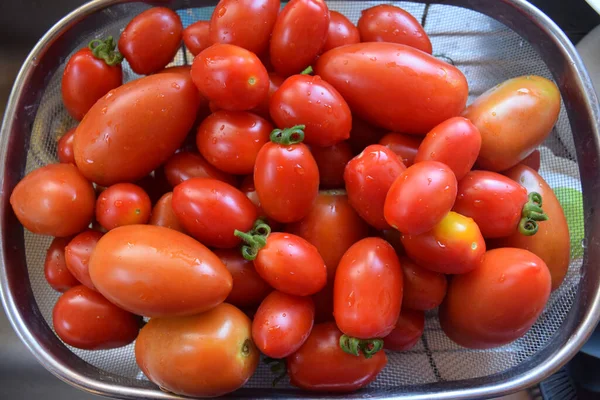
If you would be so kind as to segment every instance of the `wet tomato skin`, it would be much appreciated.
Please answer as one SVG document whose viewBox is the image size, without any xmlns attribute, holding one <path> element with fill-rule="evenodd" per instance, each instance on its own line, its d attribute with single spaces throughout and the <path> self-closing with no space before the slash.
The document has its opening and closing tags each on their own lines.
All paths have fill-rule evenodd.
<svg viewBox="0 0 600 400">
<path fill-rule="evenodd" d="M 149 223 L 151 225 L 166 227 L 180 232 L 185 233 L 185 230 L 183 226 L 179 221 L 172 207 L 172 201 L 173 193 L 169 192 L 162 196 L 154 206 Z"/>
<path fill-rule="evenodd" d="M 397 133 L 390 133 L 387 134 L 379 140 L 379 144 L 389 148 L 392 151 L 397 154 L 406 167 L 410 167 L 415 162 L 415 158 L 422 140 L 420 137 L 413 135 L 409 135 Z"/>
<path fill-rule="evenodd" d="M 59 140 L 57 146 L 57 153 L 60 163 L 68 163 L 75 164 L 73 149 L 74 135 L 76 128 L 72 128 L 72 129 L 66 132 Z"/>
<path fill-rule="evenodd" d="M 404 282 L 403 303 L 402 305 L 403 309 L 426 311 L 434 309 L 441 304 L 446 294 L 447 288 L 447 278 L 443 273 L 435 272 L 419 266 L 407 257 L 402 257 L 401 260 L 403 271 Z"/>
<path fill-rule="evenodd" d="M 65 248 L 71 238 L 54 238 L 46 252 L 46 255 L 44 265 L 44 272 L 46 280 L 53 289 L 59 292 L 65 292 L 69 289 L 80 284 L 79 282 L 68 269 L 65 260 Z"/>
<path fill-rule="evenodd" d="M 87 230 L 75 236 L 68 244 L 65 249 L 65 261 L 68 269 L 79 282 L 89 288 L 95 290 L 95 287 L 91 279 L 89 271 L 89 260 L 98 242 L 104 233 L 93 230 Z"/>
<path fill-rule="evenodd" d="M 334 48 L 349 44 L 360 43 L 360 35 L 356 26 L 341 13 L 334 11 L 330 11 L 330 18 L 327 36 L 325 43 L 321 51 L 325 52 Z"/>
<path fill-rule="evenodd" d="M 398 351 L 407 351 L 414 347 L 423 334 L 425 321 L 425 316 L 424 311 L 413 310 L 403 308 L 396 324 L 391 333 L 384 338 L 384 347 L 389 350 Z"/>
<path fill-rule="evenodd" d="M 96 204 L 96 220 L 107 230 L 113 229 L 119 226 L 137 224 L 146 224 L 150 218 L 152 208 L 150 198 L 146 192 L 139 186 L 129 183 L 121 183 L 110 186 L 99 195 Z"/>
<path fill-rule="evenodd" d="M 184 44 L 193 56 L 195 56 L 214 43 L 209 38 L 210 32 L 210 21 L 197 21 L 183 30 L 182 36 Z"/>
<path fill-rule="evenodd" d="M 187 151 L 183 151 L 173 155 L 164 166 L 164 173 L 169 184 L 174 187 L 187 180 L 193 178 L 210 178 L 219 180 L 232 185 L 236 185 L 236 178 L 216 168 L 207 161 L 199 154 Z"/>
</svg>

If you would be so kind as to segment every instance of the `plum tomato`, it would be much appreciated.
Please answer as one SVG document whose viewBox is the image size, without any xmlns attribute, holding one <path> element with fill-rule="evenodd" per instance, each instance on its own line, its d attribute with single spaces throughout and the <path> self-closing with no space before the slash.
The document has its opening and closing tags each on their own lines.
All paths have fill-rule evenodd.
<svg viewBox="0 0 600 400">
<path fill-rule="evenodd" d="M 424 333 L 425 315 L 423 311 L 407 309 L 403 308 L 400 313 L 397 323 L 391 333 L 384 338 L 384 348 L 393 351 L 407 351 L 414 347 Z"/>
<path fill-rule="evenodd" d="M 73 128 L 68 131 L 58 140 L 57 147 L 57 153 L 60 163 L 68 163 L 75 164 L 75 160 L 73 150 L 74 134 L 77 128 Z"/>
<path fill-rule="evenodd" d="M 204 21 L 200 20 L 190 25 L 183 30 L 182 36 L 184 44 L 193 56 L 195 56 L 214 43 L 210 40 L 210 21 Z"/>
<path fill-rule="evenodd" d="M 96 219 L 105 229 L 110 230 L 123 225 L 143 224 L 147 223 L 150 218 L 152 207 L 150 199 L 147 193 L 139 186 L 129 183 L 119 183 L 109 187 L 99 195 L 96 204 Z"/>
<path fill-rule="evenodd" d="M 65 257 L 65 248 L 71 238 L 54 238 L 46 252 L 46 255 L 44 263 L 44 274 L 47 282 L 53 289 L 59 292 L 64 292 L 71 288 L 80 284 L 80 283 L 69 270 L 66 264 Z"/>
<path fill-rule="evenodd" d="M 169 184 L 174 187 L 187 180 L 193 178 L 207 178 L 216 179 L 232 185 L 236 185 L 236 179 L 232 176 L 216 168 L 206 161 L 201 155 L 187 151 L 183 151 L 173 155 L 164 166 L 164 173 Z"/>
<path fill-rule="evenodd" d="M 324 45 L 321 51 L 325 52 L 334 48 L 349 44 L 360 43 L 360 35 L 357 28 L 349 19 L 339 12 L 334 11 L 330 11 L 330 19 L 328 29 L 327 37 Z"/>
<path fill-rule="evenodd" d="M 441 304 L 446 294 L 447 288 L 447 281 L 446 277 L 443 273 L 435 272 L 419 266 L 407 257 L 402 257 L 401 262 L 403 270 L 404 286 L 403 301 L 402 308 L 407 309 L 425 311 L 434 309 Z"/>
<path fill-rule="evenodd" d="M 103 233 L 95 230 L 86 230 L 73 238 L 65 248 L 65 262 L 68 269 L 75 278 L 82 284 L 91 289 L 95 290 L 95 287 L 91 279 L 89 271 L 89 264 L 90 258 L 98 242 L 103 235 Z"/>
<path fill-rule="evenodd" d="M 328 147 L 321 147 L 315 146 L 311 147 L 311 152 L 317 164 L 319 170 L 320 186 L 323 189 L 334 189 L 343 188 L 345 184 L 344 179 L 344 172 L 346 165 L 353 157 L 352 149 L 348 143 L 344 141 Z"/>
<path fill-rule="evenodd" d="M 253 175 L 248 175 L 243 179 L 241 184 L 240 189 L 256 207 L 259 218 L 266 221 L 273 231 L 279 231 L 282 225 L 282 224 L 272 219 L 267 217 L 266 213 L 263 210 L 255 188 Z"/>
<path fill-rule="evenodd" d="M 417 153 L 423 138 L 413 135 L 409 135 L 397 133 L 390 133 L 387 134 L 379 140 L 379 144 L 388 148 L 396 154 L 397 154 L 406 167 L 409 167 L 414 164 Z"/>
<path fill-rule="evenodd" d="M 172 201 L 173 193 L 169 192 L 162 196 L 154 206 L 149 223 L 151 225 L 166 227 L 186 234 L 184 227 L 179 221 L 172 207 Z"/>
</svg>

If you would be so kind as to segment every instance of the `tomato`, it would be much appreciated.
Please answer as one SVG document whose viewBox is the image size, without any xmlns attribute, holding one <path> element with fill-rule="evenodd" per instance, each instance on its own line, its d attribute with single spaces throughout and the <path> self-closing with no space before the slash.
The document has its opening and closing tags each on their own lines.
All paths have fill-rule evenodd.
<svg viewBox="0 0 600 400">
<path fill-rule="evenodd" d="M 204 158 L 215 167 L 222 171 L 233 174 L 249 174 L 253 172 L 256 157 L 263 145 L 269 141 L 269 136 L 273 128 L 270 122 L 250 112 L 238 111 L 217 111 L 205 119 L 199 126 L 196 139 L 198 149 Z"/>
<path fill-rule="evenodd" d="M 128 62 L 135 73 L 142 75 L 147 75 L 159 71 L 172 61 L 181 44 L 183 27 L 179 16 L 173 11 L 164 7 L 153 7 L 141 13 L 132 19 L 121 34 L 118 45 L 120 51 Z"/>
<path fill-rule="evenodd" d="M 246 49 L 258 55 L 265 53 L 269 46 L 269 40 L 279 12 L 280 6 L 280 0 L 221 0 L 215 8 L 210 21 L 210 38 L 213 43 L 225 43 L 235 45 Z"/>
<path fill-rule="evenodd" d="M 92 184 L 86 180 L 73 164 L 50 164 L 33 171 L 26 175 L 15 187 L 10 197 L 10 203 L 15 214 L 23 226 L 33 233 L 61 237 L 71 236 L 85 229 L 91 221 L 94 212 L 95 194 Z"/>
<path fill-rule="evenodd" d="M 329 24 L 329 9 L 323 0 L 290 0 L 283 9 L 277 18 L 273 29 L 270 44 L 270 60 L 276 72 L 280 75 L 286 77 L 300 72 L 311 65 L 323 47 L 327 37 Z"/>
<path fill-rule="evenodd" d="M 520 162 L 522 164 L 527 166 L 531 168 L 537 172 L 539 171 L 541 162 L 541 156 L 540 151 L 536 149 L 528 156 Z"/>
<path fill-rule="evenodd" d="M 309 297 L 292 296 L 278 291 L 274 291 L 263 300 L 254 317 L 252 325 L 252 337 L 258 349 L 268 357 L 277 358 L 283 358 L 297 351 L 307 339 L 313 327 L 315 311 L 313 300 Z"/>
<path fill-rule="evenodd" d="M 385 348 L 389 350 L 398 351 L 407 351 L 414 347 L 424 333 L 425 315 L 423 311 L 413 310 L 403 308 L 396 324 L 391 333 L 384 338 Z"/>
<path fill-rule="evenodd" d="M 359 241 L 349 248 L 341 259 L 336 272 L 334 284 L 334 314 L 337 325 L 346 335 L 361 339 L 379 338 L 384 337 L 392 331 L 396 323 L 401 308 L 403 293 L 403 278 L 400 262 L 392 246 L 382 239 L 378 238 L 367 238 Z"/>
<path fill-rule="evenodd" d="M 362 42 L 386 42 L 403 44 L 417 49 L 429 54 L 432 54 L 432 45 L 425 31 L 416 18 L 406 11 L 398 7 L 387 4 L 382 4 L 363 10 L 358 21 L 358 28 Z"/>
<path fill-rule="evenodd" d="M 190 78 L 180 73 L 161 73 L 132 81 L 110 92 L 94 105 L 77 128 L 74 144 L 75 159 L 77 166 L 86 178 L 103 186 L 126 181 L 135 181 L 144 177 L 168 159 L 183 142 L 195 121 L 201 97 Z"/>
<path fill-rule="evenodd" d="M 406 168 L 394 153 L 386 147 L 379 145 L 370 145 L 360 154 L 354 158 L 347 164 L 344 174 L 345 185 L 350 203 L 362 218 L 368 223 L 377 229 L 386 229 L 390 227 L 384 217 L 384 205 L 386 196 L 392 184 L 396 179 Z"/>
<path fill-rule="evenodd" d="M 530 251 L 542 259 L 549 269 L 552 279 L 552 290 L 558 289 L 564 279 L 568 269 L 570 260 L 570 237 L 567 222 L 564 211 L 552 189 L 537 172 L 524 165 L 518 165 L 503 173 L 508 177 L 517 182 L 525 188 L 529 194 L 535 191 L 540 194 L 543 200 L 542 207 L 548 217 L 547 221 L 539 222 L 539 229 L 535 235 L 525 236 L 515 230 L 509 237 L 499 239 L 493 243 L 497 246 L 522 248 Z"/>
<path fill-rule="evenodd" d="M 315 294 L 311 296 L 314 302 L 315 306 L 315 323 L 320 323 L 325 322 L 334 321 L 333 310 L 333 280 L 328 280 L 326 286 L 321 290 Z"/>
<path fill-rule="evenodd" d="M 377 42 L 348 45 L 331 50 L 321 56 L 314 65 L 315 73 L 336 88 L 347 102 L 355 115 L 373 124 L 393 131 L 414 134 L 424 134 L 443 121 L 461 113 L 466 105 L 468 90 L 466 78 L 457 68 L 416 49 L 401 44 Z"/>
<path fill-rule="evenodd" d="M 360 43 L 360 35 L 356 26 L 347 18 L 341 13 L 334 11 L 330 11 L 330 18 L 326 40 L 322 50 L 324 52 L 334 48 L 349 44 Z"/>
<path fill-rule="evenodd" d="M 356 242 L 368 236 L 368 226 L 358 215 L 349 203 L 348 198 L 343 192 L 333 191 L 329 192 L 320 192 L 316 199 L 315 203 L 308 215 L 300 221 L 286 226 L 285 231 L 300 236 L 315 246 L 322 257 L 327 267 L 328 275 L 328 281 L 333 281 L 338 264 L 345 252 Z"/>
<path fill-rule="evenodd" d="M 286 79 L 275 73 L 271 72 L 269 74 L 269 87 L 268 94 L 259 105 L 252 110 L 251 111 L 270 121 L 270 102 L 273 95 L 279 88 Z"/>
<path fill-rule="evenodd" d="M 463 112 L 463 116 L 469 119 L 481 131 L 482 145 L 477 164 L 480 168 L 492 171 L 503 171 L 517 164 L 526 157 L 547 138 L 558 118 L 561 100 L 559 90 L 553 82 L 545 78 L 537 76 L 524 76 L 510 79 L 492 88 L 480 96 Z"/>
<path fill-rule="evenodd" d="M 305 143 L 316 146 L 330 146 L 349 138 L 352 124 L 351 112 L 346 102 L 338 92 L 333 87 L 318 76 L 302 75 L 296 75 L 286 79 L 280 87 L 274 94 L 270 102 L 270 115 L 277 126 L 281 128 L 288 128 L 300 124 L 305 126 Z"/>
<path fill-rule="evenodd" d="M 486 249 L 486 244 L 476 223 L 471 219 L 455 212 L 449 212 L 432 230 L 418 235 L 402 234 L 401 239 L 407 255 L 420 266 L 432 271 L 448 274 L 461 274 L 476 269 L 480 264 Z"/>
<path fill-rule="evenodd" d="M 251 320 L 241 311 L 230 304 L 222 304 L 202 314 L 179 318 L 154 318 L 141 330 L 135 345 L 135 353 L 137 364 L 147 377 L 163 389 L 176 394 L 194 397 L 216 397 L 233 391 L 244 385 L 254 373 L 259 362 L 260 355 L 251 338 Z"/>
<path fill-rule="evenodd" d="M 192 65 L 191 74 L 193 80 L 201 94 L 221 109 L 235 111 L 249 110 L 259 105 L 268 96 L 269 84 L 269 77 L 265 68 L 255 54 L 243 48 L 228 44 L 214 44 L 197 55 Z"/>
<path fill-rule="evenodd" d="M 183 30 L 182 37 L 185 45 L 191 54 L 195 56 L 214 43 L 210 40 L 210 21 L 197 21 Z"/>
<path fill-rule="evenodd" d="M 406 254 L 405 253 L 401 240 L 401 233 L 395 229 L 391 228 L 377 232 L 377 235 L 387 241 L 395 250 L 398 256 Z"/>
<path fill-rule="evenodd" d="M 91 48 L 87 47 L 79 50 L 70 58 L 63 72 L 61 84 L 61 92 L 64 105 L 69 114 L 80 122 L 94 104 L 111 90 L 121 86 L 123 79 L 122 68 L 120 64 L 122 58 L 115 50 L 115 45 L 112 37 L 108 37 L 105 41 L 95 40 L 90 43 Z"/>
<path fill-rule="evenodd" d="M 240 187 L 240 191 L 242 191 L 255 206 L 257 210 L 257 215 L 262 219 L 266 221 L 273 231 L 277 231 L 280 230 L 281 224 L 273 219 L 267 217 L 265 212 L 262 209 L 254 184 L 253 175 L 249 175 L 244 178 Z"/>
<path fill-rule="evenodd" d="M 59 338 L 67 344 L 80 349 L 89 350 L 100 350 L 111 349 L 125 346 L 133 342 L 136 338 L 140 329 L 142 320 L 137 316 L 121 309 L 107 300 L 100 294 L 84 286 L 80 285 L 70 289 L 59 298 L 53 310 L 53 323 L 54 329 Z"/>
<path fill-rule="evenodd" d="M 72 128 L 72 129 L 68 131 L 58 140 L 57 151 L 58 158 L 61 163 L 70 163 L 75 164 L 73 149 L 74 135 L 76 128 Z"/>
<path fill-rule="evenodd" d="M 348 141 L 355 155 L 359 154 L 368 146 L 372 144 L 377 144 L 380 139 L 385 135 L 385 131 L 380 128 L 376 127 L 353 115 L 352 120 L 352 127 L 350 137 Z"/>
<path fill-rule="evenodd" d="M 96 219 L 105 229 L 110 230 L 123 225 L 143 224 L 147 223 L 150 218 L 152 207 L 150 199 L 147 193 L 140 187 L 136 185 L 128 183 L 119 183 L 109 187 L 100 194 L 97 200 L 96 207 Z"/>
<path fill-rule="evenodd" d="M 451 169 L 446 165 L 436 161 L 425 161 L 414 164 L 404 171 L 392 184 L 385 199 L 384 208 L 384 215 L 387 222 L 396 229 L 405 234 L 419 235 L 430 230 L 443 219 L 453 206 L 457 195 L 457 180 Z"/>
<path fill-rule="evenodd" d="M 209 178 L 219 180 L 234 186 L 237 180 L 232 176 L 216 168 L 206 161 L 203 157 L 198 154 L 187 151 L 182 151 L 169 158 L 164 167 L 165 176 L 170 185 L 174 187 L 192 178 Z"/>
<path fill-rule="evenodd" d="M 180 232 L 185 233 L 185 230 L 182 224 L 178 220 L 172 207 L 172 200 L 173 194 L 172 192 L 168 192 L 161 197 L 152 210 L 151 217 L 149 223 L 151 225 L 166 227 Z"/>
<path fill-rule="evenodd" d="M 421 144 L 415 159 L 415 163 L 431 160 L 441 162 L 449 166 L 459 181 L 471 170 L 479 154 L 481 146 L 481 136 L 477 128 L 468 120 L 462 117 L 455 117 L 447 120 L 436 126 L 426 135 Z"/>
<path fill-rule="evenodd" d="M 406 167 L 410 167 L 414 162 L 420 145 L 422 141 L 420 137 L 412 135 L 408 135 L 397 133 L 390 133 L 387 134 L 379 140 L 379 144 L 388 148 L 396 154 L 397 154 Z"/>
<path fill-rule="evenodd" d="M 374 380 L 387 364 L 387 357 L 383 351 L 375 353 L 371 358 L 359 357 L 346 353 L 341 349 L 339 344 L 342 333 L 333 322 L 315 325 L 309 337 L 305 343 L 298 351 L 287 358 L 287 370 L 291 384 L 305 390 L 323 392 L 351 392 L 366 386 Z"/>
<path fill-rule="evenodd" d="M 425 311 L 434 309 L 440 305 L 446 295 L 447 285 L 447 280 L 444 274 L 426 269 L 419 266 L 406 257 L 402 257 L 401 262 L 403 269 L 404 286 L 403 301 L 403 313 L 407 309 Z"/>
<path fill-rule="evenodd" d="M 311 147 L 311 152 L 317 164 L 319 172 L 320 184 L 320 188 L 342 188 L 345 184 L 343 176 L 346 165 L 353 157 L 352 149 L 348 143 L 344 141 L 328 147 L 319 147 L 317 146 Z"/>
<path fill-rule="evenodd" d="M 54 238 L 46 252 L 46 255 L 44 263 L 44 274 L 47 282 L 53 289 L 59 292 L 65 292 L 69 289 L 80 284 L 79 282 L 68 269 L 65 260 L 65 248 L 69 241 L 69 238 Z"/>
<path fill-rule="evenodd" d="M 521 337 L 530 329 L 544 309 L 551 291 L 551 279 L 549 271 L 542 259 L 527 250 L 511 248 L 494 249 L 486 253 L 480 266 L 471 272 L 453 277 L 449 285 L 447 294 L 439 313 L 441 327 L 449 338 L 465 348 L 486 349 L 504 345 Z"/>
<path fill-rule="evenodd" d="M 225 301 L 239 307 L 251 307 L 259 305 L 262 301 L 273 289 L 257 274 L 253 262 L 244 258 L 238 249 L 217 249 L 214 252 L 220 259 L 231 274 L 233 279 L 233 288 Z"/>
<path fill-rule="evenodd" d="M 218 257 L 207 248 L 189 236 L 168 228 L 148 225 L 131 225 L 117 228 L 110 231 L 101 238 L 91 256 L 89 266 L 90 275 L 97 290 L 113 303 L 124 309 L 139 315 L 153 317 L 189 315 L 203 312 L 214 307 L 224 301 L 232 288 L 232 277 Z"/>
<path fill-rule="evenodd" d="M 91 289 L 95 290 L 95 287 L 91 279 L 89 271 L 89 262 L 91 255 L 100 239 L 103 235 L 103 233 L 95 230 L 86 230 L 73 238 L 65 248 L 65 262 L 66 266 L 72 275 L 82 284 Z"/>
</svg>

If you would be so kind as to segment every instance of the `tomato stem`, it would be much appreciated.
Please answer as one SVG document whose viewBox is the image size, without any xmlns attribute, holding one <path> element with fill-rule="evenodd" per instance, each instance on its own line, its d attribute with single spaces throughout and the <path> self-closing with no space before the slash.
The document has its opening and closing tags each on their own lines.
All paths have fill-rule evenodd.
<svg viewBox="0 0 600 400">
<path fill-rule="evenodd" d="M 360 339 L 349 336 L 345 334 L 340 337 L 339 343 L 342 350 L 347 353 L 359 357 L 361 352 L 366 359 L 370 358 L 379 351 L 383 349 L 384 343 L 382 339 L 374 338 L 376 339 Z"/>
<path fill-rule="evenodd" d="M 300 143 L 304 140 L 304 133 L 305 125 L 297 125 L 290 128 L 280 129 L 276 129 L 272 131 L 270 135 L 270 139 L 272 142 L 284 145 L 288 145 Z"/>
<path fill-rule="evenodd" d="M 112 36 L 108 36 L 106 40 L 95 39 L 90 42 L 88 46 L 92 53 L 96 58 L 104 60 L 107 65 L 112 66 L 117 65 L 123 61 L 123 57 L 116 49 L 116 44 L 114 41 Z"/>
<path fill-rule="evenodd" d="M 277 359 L 269 357 L 265 357 L 263 360 L 264 363 L 270 366 L 270 371 L 276 375 L 273 381 L 273 387 L 275 387 L 279 381 L 284 378 L 287 374 L 287 367 L 285 361 L 282 359 Z"/>
<path fill-rule="evenodd" d="M 301 75 L 309 75 L 313 73 L 314 71 L 313 72 L 313 67 L 311 66 L 309 66 L 301 72 Z"/>
<path fill-rule="evenodd" d="M 254 224 L 253 228 L 248 233 L 237 230 L 233 231 L 235 236 L 243 240 L 246 244 L 240 248 L 243 256 L 246 260 L 253 260 L 258 256 L 258 251 L 266 245 L 267 238 L 271 232 L 271 227 L 259 218 Z"/>
<path fill-rule="evenodd" d="M 531 236 L 537 233 L 539 228 L 538 223 L 540 221 L 545 221 L 549 219 L 548 215 L 542 210 L 542 197 L 538 192 L 533 192 L 528 195 L 528 200 L 523 207 L 522 212 L 522 217 L 519 223 L 518 228 L 520 233 L 526 236 Z"/>
<path fill-rule="evenodd" d="M 270 227 L 265 221 L 261 219 L 257 219 L 252 229 L 252 234 L 268 237 L 271 232 L 271 228 Z"/>
</svg>

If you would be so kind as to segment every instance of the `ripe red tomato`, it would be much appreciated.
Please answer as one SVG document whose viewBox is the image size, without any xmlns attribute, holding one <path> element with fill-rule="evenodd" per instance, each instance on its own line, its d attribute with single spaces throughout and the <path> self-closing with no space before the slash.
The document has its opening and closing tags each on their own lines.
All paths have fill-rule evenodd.
<svg viewBox="0 0 600 400">
<path fill-rule="evenodd" d="M 46 252 L 46 255 L 44 265 L 44 274 L 47 282 L 53 289 L 59 292 L 65 292 L 69 289 L 80 284 L 79 282 L 68 269 L 65 260 L 65 248 L 69 241 L 69 238 L 54 238 Z"/>
<path fill-rule="evenodd" d="M 300 124 L 305 126 L 305 142 L 310 145 L 326 147 L 333 145 L 349 138 L 352 124 L 352 118 L 350 110 L 346 102 L 338 92 L 333 87 L 318 76 L 302 75 L 295 75 L 285 80 L 281 86 L 274 94 L 270 102 L 270 115 L 277 126 L 281 128 L 288 128 Z"/>
<path fill-rule="evenodd" d="M 426 311 L 434 309 L 441 304 L 446 294 L 447 288 L 447 281 L 446 277 L 443 273 L 435 272 L 419 266 L 408 258 L 402 256 L 401 261 L 403 271 L 404 285 L 403 302 L 402 306 L 404 311 L 406 309 Z"/>
<path fill-rule="evenodd" d="M 238 111 L 217 111 L 205 119 L 199 126 L 196 139 L 198 149 L 204 158 L 215 167 L 222 171 L 233 174 L 249 174 L 253 172 L 257 154 L 265 143 L 269 142 L 269 136 L 273 128 L 270 122 L 250 112 Z"/>
<path fill-rule="evenodd" d="M 363 10 L 358 21 L 358 28 L 362 42 L 386 42 L 403 44 L 420 50 L 428 54 L 432 54 L 432 45 L 425 31 L 416 18 L 406 11 L 398 7 L 387 4 L 382 4 Z"/>
<path fill-rule="evenodd" d="M 270 113 L 270 101 L 273 95 L 279 88 L 286 79 L 282 77 L 273 72 L 269 72 L 269 87 L 268 94 L 258 106 L 251 111 L 264 118 L 268 120 L 272 119 L 271 118 Z"/>
<path fill-rule="evenodd" d="M 388 229 L 389 226 L 384 217 L 384 205 L 386 196 L 392 184 L 396 179 L 406 168 L 394 153 L 386 147 L 379 145 L 370 145 L 360 154 L 351 160 L 345 168 L 344 177 L 346 189 L 350 203 L 362 218 L 368 223 L 377 229 Z"/>
<path fill-rule="evenodd" d="M 191 54 L 195 56 L 214 43 L 210 40 L 210 21 L 197 21 L 183 30 L 182 37 L 185 45 Z"/>
<path fill-rule="evenodd" d="M 436 126 L 426 135 L 421 144 L 415 159 L 415 163 L 429 160 L 441 162 L 449 166 L 459 181 L 471 170 L 479 154 L 481 146 L 481 136 L 477 128 L 468 120 L 462 117 L 455 117 L 447 120 Z"/>
<path fill-rule="evenodd" d="M 393 330 L 401 308 L 403 293 L 403 278 L 400 262 L 392 246 L 382 239 L 378 238 L 367 238 L 359 241 L 349 248 L 341 259 L 336 272 L 334 286 L 334 315 L 337 325 L 346 335 L 360 339 L 381 338 L 387 335 Z"/>
<path fill-rule="evenodd" d="M 539 171 L 541 162 L 541 156 L 540 151 L 536 149 L 528 156 L 519 163 L 527 166 L 531 168 L 537 172 Z"/>
<path fill-rule="evenodd" d="M 305 390 L 323 392 L 351 392 L 359 389 L 371 383 L 384 368 L 387 363 L 387 357 L 383 351 L 375 353 L 371 358 L 359 357 L 345 353 L 340 347 L 340 339 L 343 333 L 331 322 L 315 325 L 310 335 L 305 343 L 298 351 L 287 358 L 287 369 L 291 384 Z"/>
<path fill-rule="evenodd" d="M 100 239 L 103 235 L 103 233 L 95 230 L 86 230 L 73 238 L 65 248 L 65 262 L 66 266 L 72 275 L 82 284 L 91 289 L 95 290 L 95 287 L 91 279 L 89 271 L 89 262 L 91 255 Z"/>
<path fill-rule="evenodd" d="M 88 226 L 94 213 L 95 197 L 94 189 L 91 183 L 87 181 L 73 164 L 50 164 L 33 171 L 25 176 L 15 187 L 10 197 L 10 203 L 15 214 L 23 226 L 33 233 L 61 237 L 71 236 L 80 232 Z"/>
<path fill-rule="evenodd" d="M 455 175 L 447 165 L 434 161 L 424 161 L 415 164 L 404 171 L 392 184 L 385 199 L 384 212 L 385 219 L 390 225 L 404 234 L 418 235 L 430 230 L 443 219 L 453 206 L 457 195 L 457 181 Z"/>
<path fill-rule="evenodd" d="M 447 296 L 440 309 L 440 324 L 445 333 L 454 341 L 465 348 L 486 349 L 501 346 L 511 342 L 522 336 L 530 329 L 544 309 L 551 291 L 551 278 L 547 267 L 541 259 L 529 251 L 513 248 L 494 249 L 486 253 L 480 266 L 471 272 L 453 277 L 449 285 Z"/>
<path fill-rule="evenodd" d="M 402 234 L 401 239 L 407 255 L 421 267 L 437 272 L 448 274 L 462 274 L 477 268 L 480 264 L 486 249 L 486 244 L 476 223 L 471 219 L 455 212 L 449 212 L 432 230 L 418 235 Z"/>
<path fill-rule="evenodd" d="M 284 8 L 277 18 L 273 29 L 270 44 L 270 60 L 276 72 L 280 75 L 286 77 L 300 72 L 311 65 L 323 47 L 328 34 L 329 20 L 329 9 L 323 0 L 291 0 Z"/>
<path fill-rule="evenodd" d="M 377 144 L 380 139 L 385 135 L 385 131 L 380 128 L 376 127 L 353 115 L 352 120 L 352 127 L 350 137 L 348 141 L 355 155 L 359 154 L 368 146 L 372 144 Z"/>
<path fill-rule="evenodd" d="M 269 46 L 269 42 L 280 8 L 280 0 L 221 0 L 215 8 L 210 21 L 210 38 L 213 43 L 225 43 L 235 45 L 246 49 L 258 55 L 265 53 Z"/>
<path fill-rule="evenodd" d="M 171 62 L 180 47 L 183 28 L 180 17 L 173 11 L 164 7 L 153 7 L 141 13 L 132 19 L 121 34 L 119 41 L 119 50 L 128 62 L 135 73 L 145 75 L 158 72 Z"/>
<path fill-rule="evenodd" d="M 353 157 L 352 150 L 348 142 L 344 141 L 328 147 L 321 147 L 315 146 L 311 147 L 311 152 L 317 164 L 319 172 L 320 184 L 320 188 L 329 188 L 334 189 L 339 188 L 343 188 L 345 184 L 344 179 L 344 172 L 346 165 Z"/>
<path fill-rule="evenodd" d="M 315 306 L 311 298 L 290 295 L 278 291 L 274 291 L 263 300 L 254 317 L 252 325 L 252 337 L 258 349 L 268 357 L 277 358 L 284 358 L 297 351 L 307 339 L 313 327 L 315 311 Z"/>
<path fill-rule="evenodd" d="M 189 234 L 205 245 L 220 248 L 229 248 L 237 246 L 241 241 L 234 234 L 235 229 L 244 232 L 250 230 L 257 218 L 257 212 L 253 203 L 240 191 L 234 187 L 218 180 L 205 178 L 192 178 L 176 186 L 173 192 L 172 207 L 178 219 Z"/>
<path fill-rule="evenodd" d="M 422 138 L 418 136 L 401 134 L 399 133 L 390 133 L 387 134 L 379 140 L 379 144 L 388 148 L 396 154 L 397 154 L 406 167 L 410 167 L 415 162 L 415 158 L 422 140 Z"/>
<path fill-rule="evenodd" d="M 70 163 L 75 164 L 75 161 L 73 149 L 74 135 L 76 128 L 73 128 L 68 131 L 58 140 L 57 149 L 57 153 L 60 163 Z"/>
<path fill-rule="evenodd" d="M 179 395 L 195 397 L 216 397 L 233 391 L 244 385 L 253 374 L 260 360 L 260 354 L 251 340 L 251 320 L 241 311 L 230 304 L 221 304 L 213 309 L 201 314 L 180 318 L 154 318 L 141 330 L 135 345 L 135 355 L 138 366 L 149 379 L 165 390 Z"/>
<path fill-rule="evenodd" d="M 373 124 L 392 131 L 416 134 L 424 134 L 438 124 L 451 117 L 459 115 L 464 109 L 468 95 L 468 88 L 466 78 L 458 69 L 421 51 L 401 44 L 378 42 L 369 42 L 349 45 L 333 49 L 322 55 L 314 65 L 315 73 L 336 88 L 346 101 L 355 115 Z"/>
<path fill-rule="evenodd" d="M 269 75 L 257 56 L 253 53 L 240 47 L 228 44 L 214 44 L 197 55 L 192 65 L 191 74 L 193 80 L 202 95 L 220 109 L 235 111 L 249 110 L 259 105 L 268 96 L 269 84 Z"/>
<path fill-rule="evenodd" d="M 180 232 L 185 233 L 185 230 L 183 226 L 179 221 L 172 207 L 172 201 L 173 193 L 169 192 L 162 196 L 154 206 L 149 223 L 151 225 L 166 227 Z"/>
<path fill-rule="evenodd" d="M 183 151 L 173 155 L 164 166 L 164 172 L 167 180 L 172 187 L 174 187 L 192 178 L 207 178 L 216 179 L 232 185 L 236 185 L 236 178 L 216 168 L 206 161 L 203 157 L 198 154 L 187 151 Z"/>
<path fill-rule="evenodd" d="M 83 350 L 102 350 L 116 348 L 128 345 L 136 339 L 142 322 L 141 318 L 121 309 L 107 300 L 100 294 L 84 286 L 80 285 L 70 289 L 59 298 L 53 310 L 53 323 L 54 329 L 59 338 L 69 345 Z"/>
<path fill-rule="evenodd" d="M 117 228 L 106 233 L 98 243 L 90 259 L 89 272 L 96 289 L 114 304 L 133 313 L 150 317 L 161 317 L 191 315 L 206 311 L 223 302 L 231 290 L 232 284 L 232 277 L 218 257 L 207 248 L 189 236 L 168 228 L 149 225 L 131 225 Z"/>
<path fill-rule="evenodd" d="M 114 51 L 115 47 L 112 37 L 104 41 L 95 40 L 91 43 L 96 46 L 94 51 L 86 47 L 76 52 L 69 60 L 63 73 L 61 84 L 61 92 L 64 105 L 68 112 L 74 119 L 81 121 L 94 104 L 111 90 L 121 86 L 123 78 L 121 63 L 122 57 Z"/>
<path fill-rule="evenodd" d="M 424 311 L 413 310 L 403 308 L 396 324 L 391 333 L 384 338 L 384 347 L 389 350 L 398 351 L 407 351 L 414 347 L 424 333 L 425 316 Z"/>
<path fill-rule="evenodd" d="M 360 35 L 356 26 L 347 18 L 341 13 L 334 11 L 330 11 L 330 18 L 326 40 L 322 50 L 324 52 L 334 48 L 349 44 L 360 43 Z"/>
<path fill-rule="evenodd" d="M 147 193 L 139 186 L 129 183 L 119 183 L 109 187 L 100 194 L 96 203 L 96 219 L 105 229 L 110 230 L 123 225 L 143 224 L 147 223 L 150 218 L 152 207 L 150 199 Z"/>
</svg>

